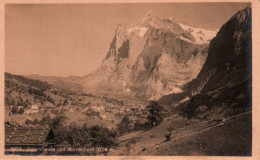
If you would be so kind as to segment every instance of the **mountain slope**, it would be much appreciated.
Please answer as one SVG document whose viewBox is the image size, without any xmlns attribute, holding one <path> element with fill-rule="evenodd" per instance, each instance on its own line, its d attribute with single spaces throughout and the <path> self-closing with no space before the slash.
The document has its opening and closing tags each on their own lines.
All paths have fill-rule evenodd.
<svg viewBox="0 0 260 160">
<path fill-rule="evenodd" d="M 60 77 L 52 76 L 43 76 L 35 74 L 30 75 L 24 76 L 30 79 L 39 80 L 45 82 L 47 82 L 60 89 L 66 90 L 69 91 L 77 92 L 82 91 L 82 87 L 80 83 L 79 83 L 82 78 L 83 77 L 77 76 Z"/>
<path fill-rule="evenodd" d="M 30 106 L 31 104 L 38 103 L 44 104 L 45 103 L 52 103 L 53 105 L 58 104 L 60 99 L 64 99 L 58 95 L 62 95 L 61 91 L 57 90 L 54 86 L 42 81 L 30 79 L 23 76 L 10 74 L 11 73 L 5 73 L 5 105 L 13 106 L 18 106 L 20 105 L 25 107 L 26 108 Z"/>
<path fill-rule="evenodd" d="M 225 23 L 222 27 L 215 38 L 211 41 L 209 49 L 209 53 L 206 62 L 197 78 L 194 83 L 192 87 L 193 93 L 195 94 L 199 92 L 207 92 L 213 90 L 222 86 L 228 83 L 239 83 L 244 81 L 251 77 L 252 65 L 252 39 L 252 26 L 251 9 L 247 8 L 235 14 L 226 24 Z"/>
<path fill-rule="evenodd" d="M 210 156 L 252 156 L 252 117 L 251 113 L 246 115 L 232 119 L 217 127 L 205 131 L 201 131 L 200 133 L 181 138 L 174 140 L 174 139 L 159 146 L 154 149 L 150 150 L 149 155 L 158 156 L 167 156 L 171 155 L 180 156 L 186 155 L 195 156 L 201 156 L 205 155 Z"/>
<path fill-rule="evenodd" d="M 174 94 L 165 96 L 160 99 L 160 102 L 166 104 L 174 106 L 180 111 L 189 117 L 193 117 L 196 116 L 202 118 L 208 118 L 211 116 L 217 115 L 226 116 L 251 110 L 252 100 L 252 43 L 251 8 L 247 8 L 237 13 L 227 22 L 223 25 L 215 38 L 210 43 L 208 56 L 204 65 L 196 79 L 183 86 L 183 89 L 187 94 Z"/>
</svg>

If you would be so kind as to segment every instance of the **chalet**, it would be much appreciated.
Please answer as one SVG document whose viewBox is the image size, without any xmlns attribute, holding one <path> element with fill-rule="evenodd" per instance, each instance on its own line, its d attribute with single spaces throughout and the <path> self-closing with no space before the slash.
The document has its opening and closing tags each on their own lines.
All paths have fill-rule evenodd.
<svg viewBox="0 0 260 160">
<path fill-rule="evenodd" d="M 9 108 L 11 111 L 13 107 L 13 105 L 10 105 Z"/>
<path fill-rule="evenodd" d="M 100 114 L 100 116 L 102 119 L 106 119 L 108 117 L 104 114 Z"/>
<path fill-rule="evenodd" d="M 55 118 L 57 114 L 52 114 L 54 113 L 50 114 L 50 118 L 52 119 Z"/>
<path fill-rule="evenodd" d="M 11 124 L 5 124 L 5 154 L 27 155 L 39 155 L 44 153 L 45 148 L 51 147 L 55 145 L 54 140 L 54 134 L 53 130 L 49 127 L 31 126 L 19 125 L 15 124 L 9 125 Z"/>
<path fill-rule="evenodd" d="M 23 109 L 25 107 L 23 106 L 18 106 L 18 110 Z"/>
<path fill-rule="evenodd" d="M 93 119 L 101 119 L 97 116 L 94 116 Z"/>
<path fill-rule="evenodd" d="M 74 112 L 73 108 L 69 108 L 68 111 L 70 112 Z"/>
<path fill-rule="evenodd" d="M 50 108 L 52 108 L 56 106 L 54 104 L 47 101 L 46 103 L 45 101 L 45 107 Z"/>
<path fill-rule="evenodd" d="M 31 108 L 26 110 L 25 113 L 25 114 L 29 115 L 32 114 L 40 112 L 39 111 L 38 105 L 36 104 L 35 104 L 31 106 Z"/>
<path fill-rule="evenodd" d="M 99 112 L 104 110 L 105 107 L 101 105 L 95 105 L 90 107 L 95 111 Z"/>
<path fill-rule="evenodd" d="M 24 114 L 29 115 L 31 114 L 31 111 L 29 109 L 25 111 Z"/>
<path fill-rule="evenodd" d="M 38 113 L 39 112 L 39 108 L 37 104 L 35 104 L 31 106 L 31 113 Z"/>
</svg>

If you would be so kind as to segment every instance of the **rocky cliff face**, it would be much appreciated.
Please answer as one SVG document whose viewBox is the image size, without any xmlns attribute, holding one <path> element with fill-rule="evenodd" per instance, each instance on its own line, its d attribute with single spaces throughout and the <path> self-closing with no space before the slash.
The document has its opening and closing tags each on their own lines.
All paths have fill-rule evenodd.
<svg viewBox="0 0 260 160">
<path fill-rule="evenodd" d="M 192 91 L 193 95 L 201 92 L 203 93 L 218 89 L 224 86 L 231 85 L 239 84 L 245 82 L 251 83 L 252 61 L 252 27 L 251 8 L 247 8 L 240 11 L 233 16 L 228 22 L 223 25 L 215 38 L 211 42 L 209 48 L 209 53 L 205 64 L 202 69 L 197 78 L 192 85 Z"/>
<path fill-rule="evenodd" d="M 133 27 L 129 27 L 122 24 L 117 27 L 114 38 L 110 45 L 110 48 L 100 67 L 96 71 L 91 74 L 86 76 L 84 82 L 85 90 L 89 91 L 102 93 L 117 94 L 149 99 L 157 99 L 163 95 L 173 93 L 179 93 L 183 91 L 179 86 L 188 82 L 197 77 L 206 59 L 208 50 L 208 43 L 215 35 L 218 30 L 208 30 L 195 28 L 179 23 L 171 18 L 162 20 L 151 14 L 147 14 L 139 25 Z"/>
<path fill-rule="evenodd" d="M 195 117 L 203 119 L 209 119 L 219 117 L 227 117 L 251 111 L 252 101 L 252 29 L 251 8 L 247 8 L 240 11 L 233 16 L 228 22 L 223 25 L 217 35 L 210 43 L 208 56 L 202 69 L 196 79 L 187 84 L 183 88 L 184 92 L 180 94 L 171 94 L 160 99 L 160 103 L 165 103 L 163 104 L 174 106 L 180 113 L 189 117 Z"/>
</svg>

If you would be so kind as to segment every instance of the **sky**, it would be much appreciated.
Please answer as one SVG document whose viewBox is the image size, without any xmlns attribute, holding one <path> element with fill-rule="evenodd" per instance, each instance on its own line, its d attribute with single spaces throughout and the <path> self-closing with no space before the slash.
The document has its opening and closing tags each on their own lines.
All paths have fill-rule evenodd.
<svg viewBox="0 0 260 160">
<path fill-rule="evenodd" d="M 218 29 L 238 11 L 250 5 L 250 3 L 153 3 L 136 3 L 106 4 L 101 4 L 9 4 L 5 6 L 5 71 L 15 74 L 23 75 L 38 74 L 48 76 L 83 76 L 95 70 L 101 63 L 108 51 L 111 42 L 114 36 L 117 25 L 121 23 L 134 24 L 142 20 L 145 13 L 151 12 L 156 16 L 162 19 L 172 17 L 188 23 L 192 26 L 209 29 Z"/>
</svg>

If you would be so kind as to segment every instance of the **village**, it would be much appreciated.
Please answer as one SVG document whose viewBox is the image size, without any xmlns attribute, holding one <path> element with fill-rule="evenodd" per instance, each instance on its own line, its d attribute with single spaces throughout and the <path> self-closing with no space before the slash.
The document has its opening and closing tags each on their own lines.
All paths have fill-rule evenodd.
<svg viewBox="0 0 260 160">
<path fill-rule="evenodd" d="M 54 118 L 59 115 L 63 115 L 65 118 L 64 125 L 70 125 L 71 123 L 75 123 L 80 126 L 82 124 L 86 122 L 91 122 L 87 124 L 89 125 L 101 124 L 110 128 L 115 128 L 117 124 L 121 121 L 122 117 L 127 116 L 133 122 L 145 120 L 148 114 L 145 108 L 145 104 L 126 104 L 122 106 L 121 104 L 113 103 L 106 102 L 106 98 L 97 98 L 85 96 L 70 95 L 62 101 L 56 105 L 46 100 L 42 105 L 40 102 L 34 103 L 28 106 L 18 105 L 7 105 L 5 110 L 6 114 L 5 121 L 15 121 L 22 124 L 25 124 L 31 121 L 32 122 L 36 120 L 39 121 L 45 117 Z"/>
<path fill-rule="evenodd" d="M 36 154 L 45 154 L 44 149 L 52 147 L 56 145 L 57 139 L 54 141 L 54 134 L 58 131 L 57 127 L 61 127 L 66 130 L 75 127 L 81 128 L 87 125 L 88 127 L 97 126 L 102 126 L 111 130 L 118 130 L 118 125 L 124 117 L 128 117 L 131 123 L 132 129 L 135 124 L 139 124 L 145 122 L 148 114 L 145 103 L 141 102 L 137 102 L 120 100 L 110 97 L 103 97 L 90 94 L 70 92 L 61 91 L 54 88 L 50 88 L 43 90 L 27 86 L 14 79 L 10 80 L 6 81 L 8 88 L 6 88 L 5 114 L 6 154 L 27 154 L 31 155 Z M 36 150 L 27 150 L 31 148 Z M 52 131 L 54 127 L 56 130 Z M 60 149 L 63 147 L 57 147 Z"/>
</svg>

